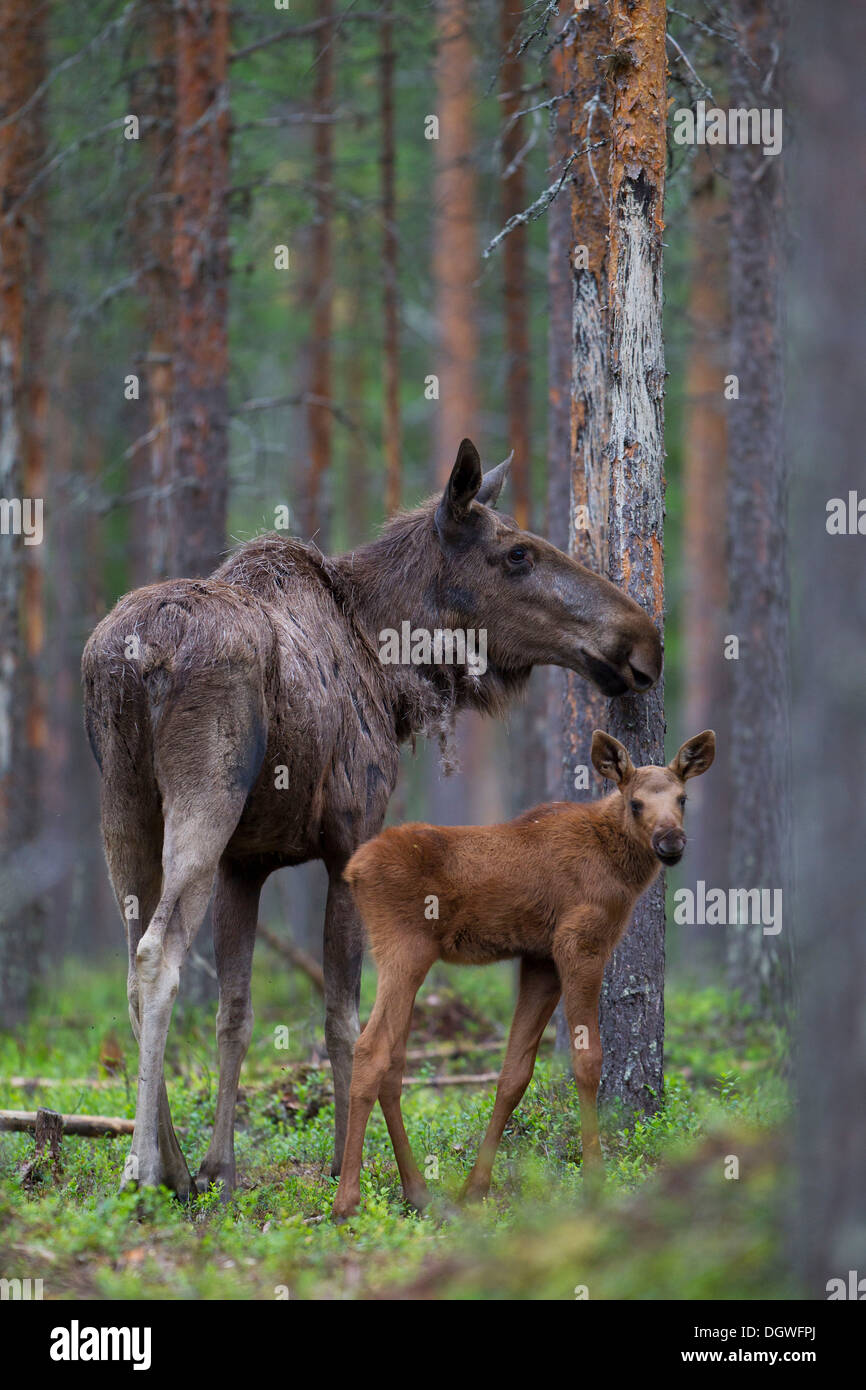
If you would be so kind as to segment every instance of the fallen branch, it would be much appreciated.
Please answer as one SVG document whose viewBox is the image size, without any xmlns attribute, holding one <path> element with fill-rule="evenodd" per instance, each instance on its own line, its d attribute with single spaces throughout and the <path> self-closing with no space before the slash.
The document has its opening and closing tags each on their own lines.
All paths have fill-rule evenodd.
<svg viewBox="0 0 866 1390">
<path fill-rule="evenodd" d="M 117 1117 L 74 1114 L 66 1114 L 58 1116 L 62 1122 L 63 1133 L 90 1138 L 133 1133 L 134 1121 Z M 36 1132 L 38 1118 L 47 1112 L 41 1110 L 36 1112 L 0 1110 L 0 1131 L 15 1132 Z"/>
</svg>

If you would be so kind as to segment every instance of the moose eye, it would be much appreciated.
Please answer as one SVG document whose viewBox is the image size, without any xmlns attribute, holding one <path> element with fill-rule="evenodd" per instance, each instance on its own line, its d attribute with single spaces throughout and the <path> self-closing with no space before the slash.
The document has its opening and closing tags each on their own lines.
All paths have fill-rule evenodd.
<svg viewBox="0 0 866 1390">
<path fill-rule="evenodd" d="M 681 808 L 686 806 L 687 799 L 687 795 L 682 795 L 677 798 L 678 804 Z"/>
<path fill-rule="evenodd" d="M 518 545 L 511 548 L 507 555 L 507 562 L 514 567 L 518 567 L 524 564 L 528 558 L 528 552 L 525 546 Z"/>
<path fill-rule="evenodd" d="M 632 800 L 630 803 L 631 810 L 633 814 L 638 815 L 643 811 L 643 803 L 639 800 Z"/>
</svg>

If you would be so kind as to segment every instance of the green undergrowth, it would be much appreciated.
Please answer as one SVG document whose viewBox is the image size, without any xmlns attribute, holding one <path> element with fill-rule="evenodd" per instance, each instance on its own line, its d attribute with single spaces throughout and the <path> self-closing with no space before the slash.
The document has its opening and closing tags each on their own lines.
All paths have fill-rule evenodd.
<svg viewBox="0 0 866 1390">
<path fill-rule="evenodd" d="M 583 1191 L 577 1093 L 547 1043 L 532 1083 L 505 1134 L 489 1199 L 478 1208 L 459 1207 L 457 1197 L 492 1109 L 493 1085 L 407 1086 L 403 1102 L 409 1136 L 435 1195 L 423 1218 L 404 1209 L 385 1123 L 376 1109 L 368 1126 L 361 1213 L 339 1228 L 328 1219 L 336 1185 L 328 1175 L 334 1116 L 326 1071 L 296 1066 L 322 1054 L 321 1002 L 312 990 L 263 951 L 253 984 L 257 1018 L 239 1105 L 236 1148 L 241 1187 L 226 1205 L 215 1192 L 182 1206 L 167 1193 L 117 1193 L 129 1138 L 64 1139 L 59 1174 L 44 1161 L 29 1186 L 21 1175 L 34 1143 L 28 1135 L 0 1134 L 0 1277 L 42 1279 L 45 1298 L 515 1298 L 760 1298 L 795 1296 L 787 1277 L 782 1227 L 787 1186 L 786 1125 L 789 1108 L 783 1040 L 723 991 L 668 988 L 665 1100 L 655 1115 L 628 1125 L 611 1112 L 602 1124 L 608 1174 L 602 1191 Z M 16 1038 L 0 1036 L 0 1107 L 133 1116 L 135 1054 L 126 1019 L 123 966 L 119 959 L 111 968 L 70 967 Z M 477 971 L 434 970 L 420 998 L 410 1048 L 439 1049 L 504 1041 L 513 997 L 513 971 L 508 967 Z M 207 1146 L 218 1084 L 212 1010 L 183 1007 L 174 1018 L 166 1072 L 175 1126 L 193 1172 Z M 408 1062 L 411 1077 L 494 1071 L 502 1050 Z M 369 1010 L 375 984 L 371 968 L 365 972 L 364 1007 Z M 36 1088 L 19 1084 L 25 1078 L 45 1078 Z"/>
</svg>

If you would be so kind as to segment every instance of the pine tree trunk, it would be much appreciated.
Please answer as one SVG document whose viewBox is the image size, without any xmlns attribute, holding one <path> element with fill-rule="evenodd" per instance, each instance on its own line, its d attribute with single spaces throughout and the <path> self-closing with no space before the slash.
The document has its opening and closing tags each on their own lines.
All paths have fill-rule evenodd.
<svg viewBox="0 0 866 1390">
<path fill-rule="evenodd" d="M 307 409 L 310 457 L 303 529 L 304 538 L 315 537 L 317 545 L 324 551 L 328 548 L 330 525 L 329 505 L 325 490 L 330 475 L 332 446 L 332 415 L 330 407 L 332 396 L 333 262 L 333 128 L 328 119 L 319 119 L 313 126 L 313 156 L 315 195 L 311 265 L 311 285 L 313 308 L 310 347 L 310 398 Z M 314 70 L 313 114 L 321 118 L 328 118 L 332 113 L 334 78 L 334 55 L 333 0 L 321 0 L 320 17 L 328 21 L 320 32 Z"/>
<path fill-rule="evenodd" d="M 530 427 L 531 423 L 530 352 L 527 294 L 527 228 L 519 225 L 506 237 L 503 247 L 503 281 L 505 308 L 506 401 L 508 422 L 508 448 L 514 452 L 510 475 L 511 500 L 510 509 L 521 528 L 531 526 L 530 467 Z M 503 135 L 502 140 L 502 225 L 525 207 L 525 180 L 522 153 L 523 134 L 522 121 L 514 118 L 526 100 L 521 91 L 523 66 L 519 51 L 519 23 L 522 13 L 518 0 L 501 0 L 500 42 L 503 55 L 501 70 Z"/>
<path fill-rule="evenodd" d="M 438 42 L 436 64 L 437 108 L 439 119 L 434 196 L 435 215 L 433 261 L 436 300 L 438 404 L 435 410 L 435 469 L 437 482 L 445 484 L 462 437 L 477 433 L 478 407 L 476 380 L 478 352 L 476 285 L 481 271 L 477 241 L 476 188 L 473 141 L 473 106 L 475 98 L 475 67 L 466 0 L 439 0 L 437 7 Z"/>
<path fill-rule="evenodd" d="M 685 687 L 683 737 L 710 727 L 716 730 L 717 744 L 712 780 L 696 779 L 689 793 L 689 859 L 708 886 L 727 884 L 731 806 L 728 784 L 730 669 L 723 653 L 728 600 L 726 515 L 727 439 L 727 404 L 722 393 L 727 364 L 726 238 L 728 211 L 724 182 L 715 171 L 714 154 L 705 147 L 698 151 L 692 170 L 691 219 L 692 260 L 689 289 L 689 343 L 687 363 L 684 468 L 684 629 Z M 682 959 L 691 966 L 724 960 L 724 937 L 718 928 L 685 927 L 681 945 Z"/>
<path fill-rule="evenodd" d="M 175 11 L 176 33 L 177 132 L 174 177 L 173 263 L 176 280 L 176 310 L 174 368 L 174 406 L 168 566 L 171 573 L 186 576 L 205 575 L 219 563 L 225 551 L 228 484 L 227 316 L 229 261 L 227 210 L 229 131 L 227 59 L 229 29 L 227 0 L 177 0 Z"/>
<path fill-rule="evenodd" d="M 783 352 L 780 314 L 782 196 L 781 159 L 763 154 L 760 145 L 740 144 L 729 149 L 731 197 L 731 366 L 739 384 L 739 399 L 729 402 L 729 495 L 730 633 L 739 640 L 739 658 L 729 662 L 732 687 L 730 757 L 732 806 L 730 885 L 735 889 L 782 889 L 783 906 L 789 891 L 790 795 L 788 622 L 789 597 L 785 517 L 787 474 L 782 428 Z M 750 1003 L 783 1022 L 789 1013 L 792 985 L 792 934 L 784 921 L 779 935 L 765 934 L 761 923 L 729 927 L 730 980 Z M 735 107 L 781 107 L 776 78 L 782 31 L 777 0 L 737 0 L 732 10 L 742 47 L 734 50 L 731 101 Z"/>
<path fill-rule="evenodd" d="M 0 120 L 16 117 L 0 128 L 0 187 L 3 191 L 3 216 L 0 220 L 0 498 L 11 507 L 21 506 L 21 519 L 10 514 L 7 534 L 0 536 L 0 863 L 4 881 L 0 889 L 0 1026 L 8 1027 L 26 1017 L 30 991 L 41 967 L 42 923 L 37 886 L 25 881 L 17 852 L 37 835 L 40 821 L 40 767 L 47 733 L 38 664 L 41 655 L 43 625 L 42 560 L 23 541 L 24 502 L 44 501 L 44 425 L 47 400 L 43 379 L 45 346 L 41 228 L 42 201 L 29 199 L 29 186 L 44 152 L 41 103 L 37 103 L 17 116 L 45 74 L 44 11 L 7 0 L 0 10 Z"/>
<path fill-rule="evenodd" d="M 865 535 L 827 533 L 828 503 L 835 497 L 847 504 L 852 490 L 863 498 L 862 433 L 863 363 L 866 358 L 866 298 L 862 270 L 866 257 L 861 180 L 851 177 L 850 153 L 866 148 L 866 111 L 862 98 L 862 60 L 866 31 L 860 0 L 841 0 L 829 9 L 801 5 L 793 18 L 792 104 L 799 119 L 789 208 L 796 232 L 796 261 L 789 281 L 796 335 L 788 440 L 798 484 L 790 524 L 792 551 L 801 557 L 792 574 L 797 588 L 793 637 L 796 890 L 797 963 L 802 995 L 797 1059 L 800 1099 L 796 1156 L 800 1182 L 789 1208 L 789 1225 L 806 1299 L 827 1299 L 830 1279 L 841 1279 L 847 1291 L 851 1269 L 864 1278 L 866 1097 L 866 933 L 863 928 L 866 875 L 862 828 L 866 822 L 866 724 L 863 705 L 866 688 L 866 586 L 863 581 Z"/>
<path fill-rule="evenodd" d="M 610 577 L 649 613 L 661 632 L 664 613 L 663 537 L 664 517 L 664 356 L 662 332 L 662 241 L 666 132 L 665 0 L 610 0 L 612 43 L 610 60 L 610 238 L 608 276 L 611 380 L 609 452 L 611 461 L 608 544 Z M 600 1009 L 604 1063 L 600 1099 L 620 1098 L 627 1112 L 652 1112 L 661 1104 L 663 1095 L 665 885 L 659 881 L 638 903 L 631 926 L 607 968 Z M 607 728 L 627 746 L 635 765 L 664 762 L 664 692 L 661 684 L 648 694 L 625 696 L 611 704 Z"/>
<path fill-rule="evenodd" d="M 608 151 L 604 148 L 579 154 L 571 166 L 568 183 L 551 209 L 548 281 L 550 335 L 549 394 L 551 424 L 548 497 L 551 540 L 597 572 L 606 572 L 607 501 L 608 353 L 607 295 Z M 552 95 L 564 98 L 557 106 L 554 127 L 554 170 L 578 150 L 609 137 L 603 57 L 610 49 L 610 24 L 601 2 L 567 20 L 564 39 L 554 47 L 551 57 Z M 605 698 L 574 674 L 554 669 L 549 676 L 549 725 L 558 735 L 549 743 L 548 796 L 582 801 L 600 795 L 601 786 L 591 767 L 589 751 L 593 729 L 605 725 Z M 557 1047 L 567 1053 L 571 1043 L 561 1005 L 557 1013 Z"/>
<path fill-rule="evenodd" d="M 387 517 L 392 515 L 400 508 L 402 455 L 400 398 L 398 250 L 395 189 L 394 75 L 395 55 L 393 44 L 392 0 L 384 0 L 381 33 L 380 75 L 381 91 L 382 155 L 381 163 L 383 238 L 382 246 L 383 262 L 384 389 L 383 438 L 385 462 L 385 508 Z"/>
</svg>

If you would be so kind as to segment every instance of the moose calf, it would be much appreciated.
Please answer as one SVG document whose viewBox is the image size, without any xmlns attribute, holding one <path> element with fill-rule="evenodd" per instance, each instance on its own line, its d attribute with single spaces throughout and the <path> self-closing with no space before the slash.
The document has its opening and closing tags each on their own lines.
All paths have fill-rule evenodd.
<svg viewBox="0 0 866 1390">
<path fill-rule="evenodd" d="M 543 804 L 504 825 L 444 828 L 419 823 L 390 828 L 358 849 L 344 871 L 367 928 L 379 972 L 375 1006 L 354 1052 L 347 1137 L 333 1215 L 338 1220 L 354 1212 L 360 1199 L 360 1173 L 366 1124 L 378 1097 L 387 1123 L 406 1199 L 420 1210 L 429 1194 L 412 1155 L 401 1113 L 400 1099 L 407 1040 L 416 993 L 435 960 L 474 965 L 520 957 L 520 987 L 491 1120 L 463 1194 L 479 1198 L 488 1193 L 496 1151 L 506 1124 L 531 1079 L 539 1042 L 562 992 L 572 1038 L 572 1063 L 580 1100 L 584 1162 L 588 1169 L 602 1166 L 595 1100 L 603 1061 L 598 1024 L 598 1003 L 605 963 L 627 928 L 637 899 L 655 879 L 662 865 L 676 865 L 684 852 L 684 783 L 709 769 L 715 754 L 715 733 L 708 730 L 685 742 L 669 765 L 634 767 L 624 745 L 598 729 L 593 735 L 591 755 L 596 772 L 617 784 L 617 790 L 598 802 Z"/>
</svg>

